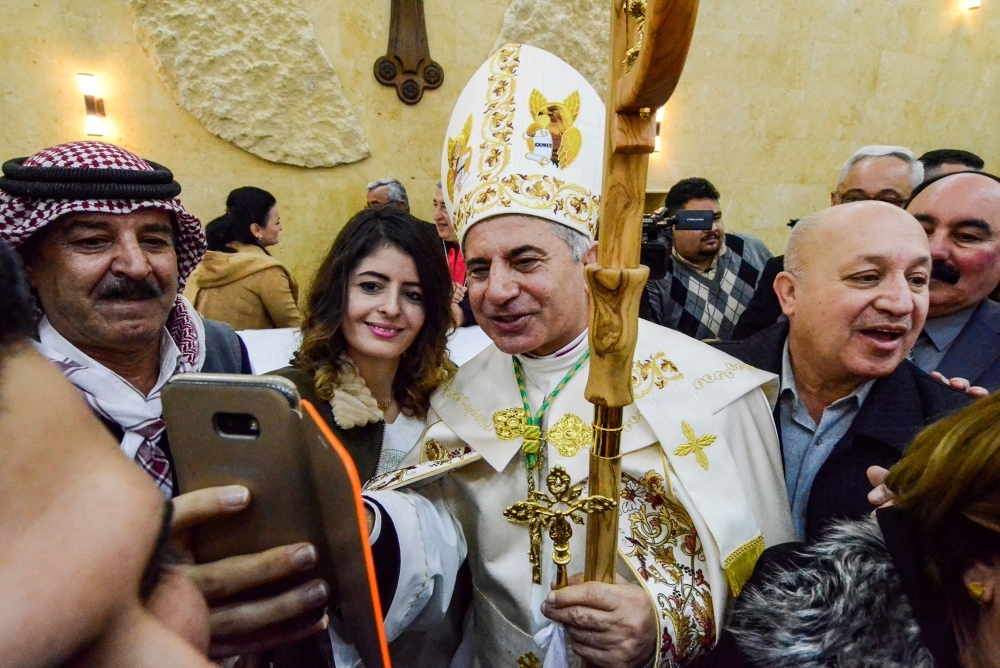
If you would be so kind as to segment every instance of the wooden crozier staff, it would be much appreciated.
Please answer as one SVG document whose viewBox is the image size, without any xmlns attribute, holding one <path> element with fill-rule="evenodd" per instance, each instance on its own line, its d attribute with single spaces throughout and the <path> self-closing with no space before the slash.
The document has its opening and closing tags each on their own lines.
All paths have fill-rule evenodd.
<svg viewBox="0 0 1000 668">
<path fill-rule="evenodd" d="M 656 130 L 653 112 L 666 103 L 677 85 L 689 49 L 699 0 L 612 0 L 610 74 L 608 82 L 606 133 L 598 264 L 586 268 L 591 307 L 589 336 L 591 359 L 586 398 L 595 405 L 593 438 L 590 459 L 589 494 L 618 500 L 621 472 L 620 449 L 623 409 L 633 401 L 630 377 L 638 328 L 638 310 L 642 290 L 648 276 L 648 268 L 639 265 L 645 189 L 649 154 L 654 150 Z M 617 552 L 619 514 L 616 507 L 613 511 L 590 515 L 587 525 L 585 578 L 591 581 L 614 583 Z"/>
</svg>

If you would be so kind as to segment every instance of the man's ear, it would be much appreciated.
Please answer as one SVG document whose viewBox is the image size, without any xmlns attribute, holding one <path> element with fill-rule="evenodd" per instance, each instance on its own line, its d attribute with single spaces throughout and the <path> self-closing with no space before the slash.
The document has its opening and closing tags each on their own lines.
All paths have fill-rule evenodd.
<svg viewBox="0 0 1000 668">
<path fill-rule="evenodd" d="M 584 265 L 597 263 L 598 259 L 598 248 L 599 242 L 594 241 L 591 245 L 587 252 L 585 254 L 582 260 Z"/>
<path fill-rule="evenodd" d="M 784 314 L 790 317 L 794 312 L 795 301 L 797 294 L 797 279 L 792 273 L 785 271 L 781 271 L 775 278 L 773 286 Z"/>
</svg>

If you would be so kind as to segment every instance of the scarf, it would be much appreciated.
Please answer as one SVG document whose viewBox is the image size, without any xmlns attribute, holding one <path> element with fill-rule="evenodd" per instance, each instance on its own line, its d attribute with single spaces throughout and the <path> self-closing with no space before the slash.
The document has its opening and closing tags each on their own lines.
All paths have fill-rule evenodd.
<svg viewBox="0 0 1000 668">
<path fill-rule="evenodd" d="M 166 381 L 175 374 L 200 371 L 205 361 L 205 331 L 201 318 L 187 300 L 179 296 L 161 339 L 161 367 L 160 378 L 149 395 L 145 396 L 125 380 L 81 351 L 63 337 L 43 318 L 39 326 L 40 342 L 34 343 L 38 352 L 54 363 L 77 389 L 94 412 L 103 419 L 117 424 L 125 431 L 120 446 L 123 453 L 138 464 L 151 478 L 166 499 L 172 496 L 172 474 L 170 462 L 159 444 L 166 428 L 162 415 L 161 390 Z"/>
</svg>

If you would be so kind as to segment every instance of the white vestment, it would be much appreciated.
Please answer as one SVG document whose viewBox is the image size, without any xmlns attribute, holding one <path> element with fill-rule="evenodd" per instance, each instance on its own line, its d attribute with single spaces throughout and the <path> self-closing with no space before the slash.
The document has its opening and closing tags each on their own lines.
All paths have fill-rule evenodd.
<svg viewBox="0 0 1000 668">
<path fill-rule="evenodd" d="M 659 626 L 655 666 L 683 665 L 715 642 L 734 592 L 746 580 L 762 548 L 794 539 L 778 441 L 771 413 L 777 378 L 677 332 L 641 320 L 631 382 L 637 402 L 625 409 L 622 437 L 622 486 L 619 500 L 619 575 L 647 589 Z M 526 653 L 545 656 L 532 637 L 550 623 L 539 610 L 555 574 L 550 536 L 543 534 L 541 584 L 532 584 L 528 528 L 508 521 L 502 511 L 527 496 L 527 475 L 519 437 L 512 439 L 495 416 L 522 406 L 511 357 L 491 346 L 461 368 L 452 382 L 435 393 L 422 444 L 402 462 L 410 468 L 373 480 L 367 493 L 390 514 L 400 542 L 401 570 L 396 593 L 386 621 L 390 635 L 416 620 L 425 626 L 440 618 L 450 601 L 456 568 L 467 554 L 472 575 L 476 636 L 475 665 L 510 668 Z M 546 492 L 545 477 L 553 466 L 564 467 L 574 484 L 588 479 L 589 428 L 594 408 L 584 397 L 589 360 L 551 403 L 541 427 L 547 439 L 541 471 L 535 475 L 537 490 Z M 586 341 L 561 357 L 538 359 L 519 357 L 533 413 L 588 347 Z M 573 526 L 570 575 L 584 569 L 585 527 Z M 584 446 L 571 425 L 588 424 Z"/>
</svg>

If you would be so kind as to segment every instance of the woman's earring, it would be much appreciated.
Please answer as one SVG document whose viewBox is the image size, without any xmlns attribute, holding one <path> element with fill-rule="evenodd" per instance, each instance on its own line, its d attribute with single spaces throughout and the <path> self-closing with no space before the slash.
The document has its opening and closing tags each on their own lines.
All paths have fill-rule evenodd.
<svg viewBox="0 0 1000 668">
<path fill-rule="evenodd" d="M 983 584 L 979 582 L 974 581 L 968 583 L 966 586 L 970 596 L 979 606 L 983 606 L 984 604 L 985 589 Z"/>
<path fill-rule="evenodd" d="M 257 235 L 256 238 L 259 243 L 262 243 L 263 241 L 262 235 Z"/>
</svg>

